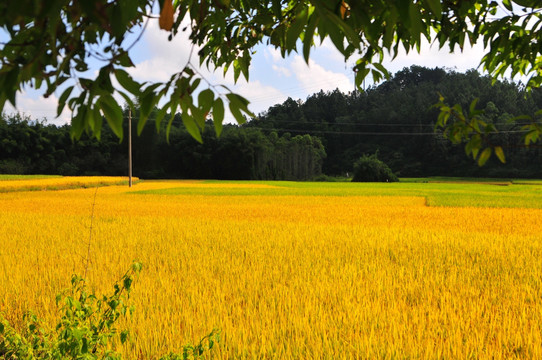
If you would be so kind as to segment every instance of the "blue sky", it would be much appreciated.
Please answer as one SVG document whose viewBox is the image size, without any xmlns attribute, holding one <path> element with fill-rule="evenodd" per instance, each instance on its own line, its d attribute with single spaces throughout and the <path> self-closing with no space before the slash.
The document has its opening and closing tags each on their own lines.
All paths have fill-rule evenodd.
<svg viewBox="0 0 542 360">
<path fill-rule="evenodd" d="M 223 84 L 244 96 L 251 101 L 250 109 L 256 113 L 263 112 L 271 106 L 284 101 L 289 97 L 304 100 L 310 95 L 321 90 L 330 91 L 337 88 L 344 92 L 354 90 L 354 75 L 351 69 L 353 63 L 346 63 L 330 42 L 326 41 L 311 51 L 311 60 L 307 66 L 301 55 L 293 53 L 285 59 L 280 56 L 280 52 L 271 47 L 262 46 L 257 49 L 250 68 L 250 81 L 246 82 L 241 76 L 235 85 L 231 71 L 224 78 L 222 68 L 214 72 L 204 68 L 199 71 L 213 84 Z M 172 73 L 180 70 L 187 60 L 190 52 L 190 44 L 182 35 L 169 42 L 167 32 L 160 30 L 156 20 L 151 20 L 142 38 L 130 52 L 136 67 L 128 70 L 138 81 L 166 81 Z M 484 50 L 478 46 L 467 49 L 462 53 L 449 54 L 447 47 L 438 52 L 438 46 L 424 45 L 421 53 L 401 54 L 391 62 L 389 58 L 385 61 L 385 66 L 393 73 L 414 64 L 430 67 L 444 67 L 464 71 L 478 66 Z M 70 113 L 66 110 L 59 118 L 55 118 L 57 98 L 60 94 L 44 99 L 35 91 L 28 90 L 17 98 L 17 110 L 39 120 L 46 117 L 49 123 L 63 124 L 69 121 Z M 192 63 L 199 64 L 198 60 L 193 54 Z M 14 108 L 6 107 L 5 112 L 13 112 Z M 230 115 L 226 120 L 232 120 Z"/>
</svg>

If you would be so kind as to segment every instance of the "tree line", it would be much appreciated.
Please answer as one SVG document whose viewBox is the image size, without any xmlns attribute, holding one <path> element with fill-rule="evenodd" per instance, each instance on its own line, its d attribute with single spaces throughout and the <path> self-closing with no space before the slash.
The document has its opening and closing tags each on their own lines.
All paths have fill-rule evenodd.
<svg viewBox="0 0 542 360">
<path fill-rule="evenodd" d="M 165 128 L 158 133 L 152 118 L 140 135 L 133 138 L 133 175 L 143 178 L 186 178 L 217 179 L 308 180 L 320 175 L 326 153 L 319 138 L 308 135 L 279 134 L 251 128 L 240 128 L 236 125 L 225 125 L 221 135 L 217 137 L 212 124 L 208 121 L 203 132 L 203 143 L 197 143 L 183 126 L 180 115 L 176 115 L 167 139 Z M 121 143 L 105 122 L 100 141 L 85 134 L 78 141 L 70 138 L 70 125 L 57 126 L 43 121 L 37 121 L 17 114 L 10 116 L 3 115 L 0 119 L 0 173 L 15 174 L 107 175 L 127 175 L 128 158 L 127 137 Z M 128 121 L 124 121 L 125 135 Z M 137 133 L 134 124 L 133 133 Z"/>
</svg>

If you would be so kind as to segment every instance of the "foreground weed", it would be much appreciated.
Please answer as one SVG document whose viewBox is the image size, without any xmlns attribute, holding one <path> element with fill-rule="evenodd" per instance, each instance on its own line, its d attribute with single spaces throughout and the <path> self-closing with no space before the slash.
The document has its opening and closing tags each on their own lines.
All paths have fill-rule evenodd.
<svg viewBox="0 0 542 360">
<path fill-rule="evenodd" d="M 116 360 L 122 359 L 121 354 L 115 350 L 117 343 L 125 344 L 129 338 L 129 331 L 120 329 L 116 324 L 119 319 L 127 314 L 132 314 L 134 310 L 133 306 L 128 305 L 132 284 L 142 268 L 141 263 L 134 263 L 129 271 L 125 273 L 115 285 L 113 294 L 99 298 L 93 293 L 89 292 L 84 278 L 74 275 L 71 281 L 72 288 L 64 291 L 56 297 L 56 303 L 61 313 L 61 317 L 55 328 L 51 330 L 35 315 L 29 312 L 23 316 L 24 328 L 20 333 L 4 319 L 0 320 L 0 359 L 24 359 L 28 360 L 41 359 L 51 360 L 80 359 L 95 360 L 93 359 Z M 218 331 L 214 330 L 196 345 L 185 345 L 180 353 L 173 352 L 160 358 L 160 360 L 183 360 L 200 358 L 206 351 L 210 350 L 219 339 Z"/>
</svg>

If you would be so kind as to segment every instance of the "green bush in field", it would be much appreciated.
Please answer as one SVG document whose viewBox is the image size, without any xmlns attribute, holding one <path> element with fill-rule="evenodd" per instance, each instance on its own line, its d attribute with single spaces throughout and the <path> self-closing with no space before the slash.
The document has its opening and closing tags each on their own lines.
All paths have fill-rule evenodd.
<svg viewBox="0 0 542 360">
<path fill-rule="evenodd" d="M 84 279 L 79 276 L 72 276 L 72 288 L 58 295 L 56 299 L 62 317 L 54 329 L 50 329 L 39 319 L 31 313 L 25 314 L 23 318 L 24 326 L 21 332 L 12 327 L 7 321 L 0 316 L 0 359 L 51 360 L 83 359 L 88 360 L 121 360 L 123 356 L 114 349 L 129 340 L 129 330 L 121 330 L 115 325 L 118 319 L 133 312 L 133 307 L 127 305 L 133 281 L 140 271 L 142 266 L 138 263 L 134 263 L 129 271 L 114 286 L 114 293 L 108 296 L 98 297 L 93 293 L 89 293 Z M 161 356 L 159 360 L 177 360 L 200 359 L 219 341 L 219 332 L 214 330 L 196 345 L 185 345 L 180 352 L 174 352 Z"/>
<path fill-rule="evenodd" d="M 396 182 L 400 180 L 397 177 L 385 163 L 378 159 L 377 154 L 373 154 L 371 155 L 364 155 L 354 163 L 354 174 L 352 182 Z"/>
</svg>

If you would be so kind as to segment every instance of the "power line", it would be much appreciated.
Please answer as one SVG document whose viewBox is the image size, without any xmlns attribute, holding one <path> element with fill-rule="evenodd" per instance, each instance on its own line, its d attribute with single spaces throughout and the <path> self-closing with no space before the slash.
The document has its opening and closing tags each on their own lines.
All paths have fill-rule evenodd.
<svg viewBox="0 0 542 360">
<path fill-rule="evenodd" d="M 269 128 L 253 127 L 249 128 L 256 129 L 266 131 L 289 132 L 302 133 L 318 133 L 327 134 L 350 135 L 359 135 L 382 136 L 441 136 L 441 133 L 433 132 L 355 132 L 335 131 L 319 130 L 287 129 Z M 492 132 L 488 134 L 496 134 L 525 133 L 529 131 L 523 130 L 511 130 L 507 131 Z"/>
<path fill-rule="evenodd" d="M 336 125 L 362 126 L 371 126 L 394 127 L 434 127 L 434 124 L 415 124 L 393 123 L 372 123 L 350 122 L 326 122 L 306 120 L 302 121 L 292 120 L 271 120 L 269 121 L 277 123 L 296 124 L 317 124 L 333 126 Z M 514 122 L 509 125 L 530 125 L 530 122 L 524 123 Z"/>
<path fill-rule="evenodd" d="M 435 125 L 429 124 L 422 124 L 388 123 L 367 123 L 350 121 L 346 121 L 324 122 L 316 120 L 310 120 L 304 119 L 303 121 L 293 120 L 272 120 L 271 121 L 283 123 L 306 124 L 304 123 L 315 124 L 342 125 L 369 126 L 377 126 L 418 127 L 432 127 Z M 12 114 L 25 114 L 28 112 L 52 113 L 56 114 L 56 110 L 36 109 L 24 109 L 20 110 L 9 113 Z M 532 124 L 532 122 L 513 122 L 509 125 L 528 125 Z M 132 119 L 136 119 L 136 117 L 132 116 Z M 126 116 L 123 118 L 128 119 L 128 117 Z"/>
<path fill-rule="evenodd" d="M 442 134 L 435 132 L 393 132 L 371 131 L 349 131 L 327 130 L 300 129 L 278 128 L 268 128 L 253 126 L 248 127 L 265 131 L 289 132 L 296 133 L 326 134 L 347 135 L 387 136 L 438 136 Z M 352 126 L 363 126 L 386 127 L 425 127 L 434 128 L 434 125 L 428 124 L 411 124 L 389 123 L 368 123 L 342 122 L 328 123 L 308 120 L 301 122 L 293 120 L 278 120 L 277 123 L 296 125 L 311 124 L 333 126 L 339 125 Z M 504 130 L 490 133 L 489 134 L 523 134 L 528 132 L 528 130 Z M 512 125 L 528 125 L 532 123 L 514 123 Z M 132 116 L 132 120 L 139 121 L 139 116 Z M 127 120 L 129 118 L 123 115 L 123 120 Z"/>
<path fill-rule="evenodd" d="M 296 125 L 310 124 L 325 125 L 329 126 L 340 125 L 369 126 L 400 127 L 425 127 L 434 128 L 435 125 L 427 124 L 411 124 L 389 123 L 382 124 L 380 123 L 365 123 L 343 122 L 330 123 L 314 121 L 310 121 L 298 122 L 294 120 L 278 120 L 277 123 L 287 123 Z M 274 128 L 270 130 L 281 131 L 286 131 L 297 132 L 301 131 L 308 132 L 319 132 L 323 131 L 350 134 L 350 133 L 371 134 L 372 132 L 350 132 L 327 130 L 298 129 L 286 129 Z M 495 132 L 495 134 L 510 133 L 524 133 L 529 131 L 527 130 L 503 130 L 501 131 Z M 268 130 L 271 128 L 266 128 L 255 126 L 247 126 L 256 129 Z M 513 123 L 510 125 L 529 125 L 533 123 Z M 135 117 L 133 115 L 131 119 L 139 121 L 139 116 Z M 412 133 L 397 133 L 400 134 L 414 134 Z M 433 132 L 424 133 L 423 134 L 433 134 Z M 374 132 L 376 134 L 380 134 L 383 132 Z M 124 120 L 128 119 L 125 115 Z M 250 124 L 250 121 L 245 124 Z"/>
</svg>

